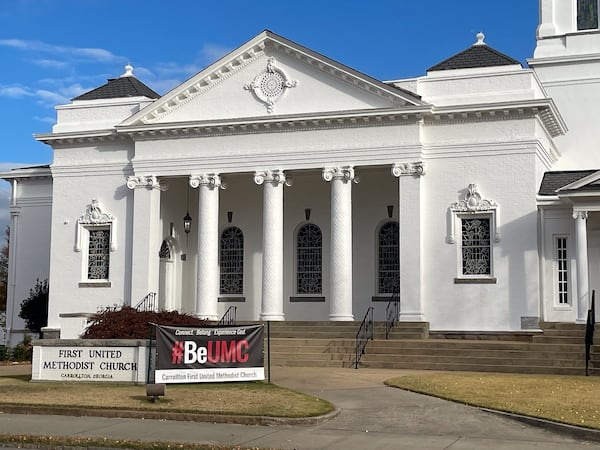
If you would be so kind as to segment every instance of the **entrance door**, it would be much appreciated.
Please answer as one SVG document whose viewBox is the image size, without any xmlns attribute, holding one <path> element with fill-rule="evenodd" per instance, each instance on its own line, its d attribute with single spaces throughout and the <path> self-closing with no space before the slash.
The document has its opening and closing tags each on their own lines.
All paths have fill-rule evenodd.
<svg viewBox="0 0 600 450">
<path fill-rule="evenodd" d="M 174 253 L 174 246 L 171 238 L 163 240 L 159 253 L 160 260 L 159 267 L 159 291 L 158 295 L 159 303 L 159 309 L 169 311 L 176 310 L 177 306 L 175 300 L 176 296 L 175 287 L 175 277 L 176 271 Z"/>
</svg>

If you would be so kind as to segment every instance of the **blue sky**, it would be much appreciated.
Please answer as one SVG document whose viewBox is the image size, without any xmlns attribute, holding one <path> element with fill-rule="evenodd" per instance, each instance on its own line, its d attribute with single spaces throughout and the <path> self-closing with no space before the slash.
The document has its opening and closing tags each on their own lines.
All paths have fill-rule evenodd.
<svg viewBox="0 0 600 450">
<path fill-rule="evenodd" d="M 267 29 L 378 79 L 387 80 L 424 75 L 427 68 L 466 48 L 476 41 L 476 32 L 483 31 L 488 45 L 522 62 L 533 55 L 539 3 L 535 0 L 471 0 L 319 1 L 271 2 L 155 0 L 0 0 L 0 125 L 2 133 L 0 148 L 0 171 L 19 166 L 51 163 L 51 148 L 34 140 L 32 134 L 49 132 L 55 120 L 55 106 L 122 74 L 127 63 L 133 64 L 135 76 L 162 95 L 226 53 Z M 0 197 L 6 196 L 6 186 L 0 186 Z"/>
</svg>

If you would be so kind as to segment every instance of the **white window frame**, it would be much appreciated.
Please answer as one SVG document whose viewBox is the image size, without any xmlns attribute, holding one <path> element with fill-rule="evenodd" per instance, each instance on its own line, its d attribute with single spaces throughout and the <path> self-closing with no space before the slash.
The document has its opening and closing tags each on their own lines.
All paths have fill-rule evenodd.
<svg viewBox="0 0 600 450">
<path fill-rule="evenodd" d="M 493 241 L 494 231 L 493 218 L 492 214 L 461 214 L 456 217 L 458 221 L 457 226 L 461 231 L 460 241 L 458 244 L 457 259 L 458 257 L 457 266 L 458 270 L 457 279 L 471 280 L 488 279 L 494 279 L 494 250 Z M 464 241 L 462 237 L 462 228 L 464 220 L 472 220 L 474 219 L 483 219 L 489 221 L 489 230 L 490 234 L 489 245 L 489 273 L 485 274 L 464 274 L 464 268 L 463 249 Z"/>
<path fill-rule="evenodd" d="M 448 232 L 446 240 L 449 244 L 456 244 L 456 229 L 460 230 L 460 241 L 457 247 L 457 251 L 456 255 L 457 259 L 457 274 L 454 281 L 458 284 L 463 283 L 496 283 L 494 267 L 494 243 L 500 242 L 500 235 L 498 231 L 499 223 L 499 209 L 497 204 L 490 200 L 482 199 L 476 184 L 472 183 L 468 187 L 463 199 L 450 205 L 449 209 Z M 467 275 L 463 274 L 462 243 L 462 219 L 475 219 L 479 217 L 484 218 L 489 218 L 490 224 L 490 274 L 481 274 Z"/>
<path fill-rule="evenodd" d="M 389 219 L 382 222 L 377 229 L 375 240 L 376 252 L 376 266 L 375 281 L 377 293 L 376 297 L 385 296 L 389 296 L 394 292 L 382 292 L 382 288 L 380 283 L 381 267 L 381 252 L 380 241 L 382 229 L 389 224 L 394 224 L 399 228 L 399 223 L 397 220 Z M 397 275 L 399 284 L 400 273 L 399 240 L 399 233 L 397 237 L 398 241 L 398 250 L 397 255 L 398 261 L 398 271 Z M 399 295 L 399 285 L 398 286 L 398 292 L 395 293 Z"/>
<path fill-rule="evenodd" d="M 294 288 L 295 296 L 302 297 L 312 297 L 316 296 L 318 297 L 323 296 L 324 283 L 323 276 L 323 232 L 320 226 L 313 222 L 306 221 L 298 226 L 294 234 Z M 319 230 L 321 240 L 319 249 L 320 253 L 320 292 L 298 293 L 299 273 L 300 268 L 298 260 L 299 255 L 298 248 L 298 242 L 300 231 L 308 226 L 312 226 Z"/>
<path fill-rule="evenodd" d="M 219 235 L 219 265 L 221 269 L 219 273 L 219 298 L 237 298 L 235 297 L 244 298 L 245 258 L 245 236 L 243 230 L 237 226 L 231 225 L 222 229 Z M 232 250 L 223 248 L 223 234 L 229 229 L 238 229 L 241 235 L 241 242 L 242 246 L 241 251 L 241 261 L 242 267 L 241 274 L 237 274 L 241 277 L 241 292 L 237 293 L 227 293 L 222 291 L 223 278 L 224 274 L 222 270 L 223 265 L 222 258 L 224 250 Z"/>
<path fill-rule="evenodd" d="M 116 233 L 116 219 L 110 214 L 102 211 L 100 207 L 99 203 L 96 199 L 92 199 L 91 203 L 87 205 L 85 214 L 77 220 L 76 239 L 74 250 L 82 253 L 81 264 L 81 280 L 78 287 L 111 287 L 110 277 L 111 261 L 110 253 L 114 252 L 117 248 L 115 239 Z M 89 259 L 89 246 L 90 230 L 109 230 L 109 279 L 88 279 Z"/>
<path fill-rule="evenodd" d="M 571 310 L 572 308 L 573 293 L 572 284 L 572 267 L 570 255 L 573 253 L 570 250 L 570 240 L 568 235 L 564 234 L 553 235 L 552 257 L 553 283 L 554 310 Z M 560 270 L 559 263 L 559 240 L 564 240 L 565 244 L 566 258 L 565 257 L 566 268 L 564 269 L 567 276 L 566 287 L 567 301 L 561 303 L 561 294 L 560 285 L 561 281 L 559 277 Z"/>
</svg>

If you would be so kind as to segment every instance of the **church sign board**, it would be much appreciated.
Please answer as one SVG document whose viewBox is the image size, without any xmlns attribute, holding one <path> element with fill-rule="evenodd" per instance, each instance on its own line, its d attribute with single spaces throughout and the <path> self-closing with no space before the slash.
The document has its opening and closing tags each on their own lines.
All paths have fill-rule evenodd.
<svg viewBox="0 0 600 450">
<path fill-rule="evenodd" d="M 63 340 L 54 339 L 34 341 L 32 368 L 32 381 L 96 382 L 146 383 L 148 353 L 147 342 L 142 340 L 112 340 L 108 342 L 101 340 Z"/>
<path fill-rule="evenodd" d="M 185 327 L 157 325 L 157 358 L 155 376 L 155 383 L 186 383 L 248 381 L 264 380 L 264 325 L 220 327 Z"/>
</svg>

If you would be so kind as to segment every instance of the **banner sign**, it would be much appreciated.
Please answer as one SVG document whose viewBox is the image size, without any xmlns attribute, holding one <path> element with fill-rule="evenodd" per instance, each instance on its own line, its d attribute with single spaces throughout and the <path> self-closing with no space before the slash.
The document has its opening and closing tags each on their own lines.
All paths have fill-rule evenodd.
<svg viewBox="0 0 600 450">
<path fill-rule="evenodd" d="M 191 383 L 264 380 L 264 325 L 256 325 L 229 327 L 183 327 L 157 325 L 157 356 L 155 378 L 155 383 Z"/>
</svg>

